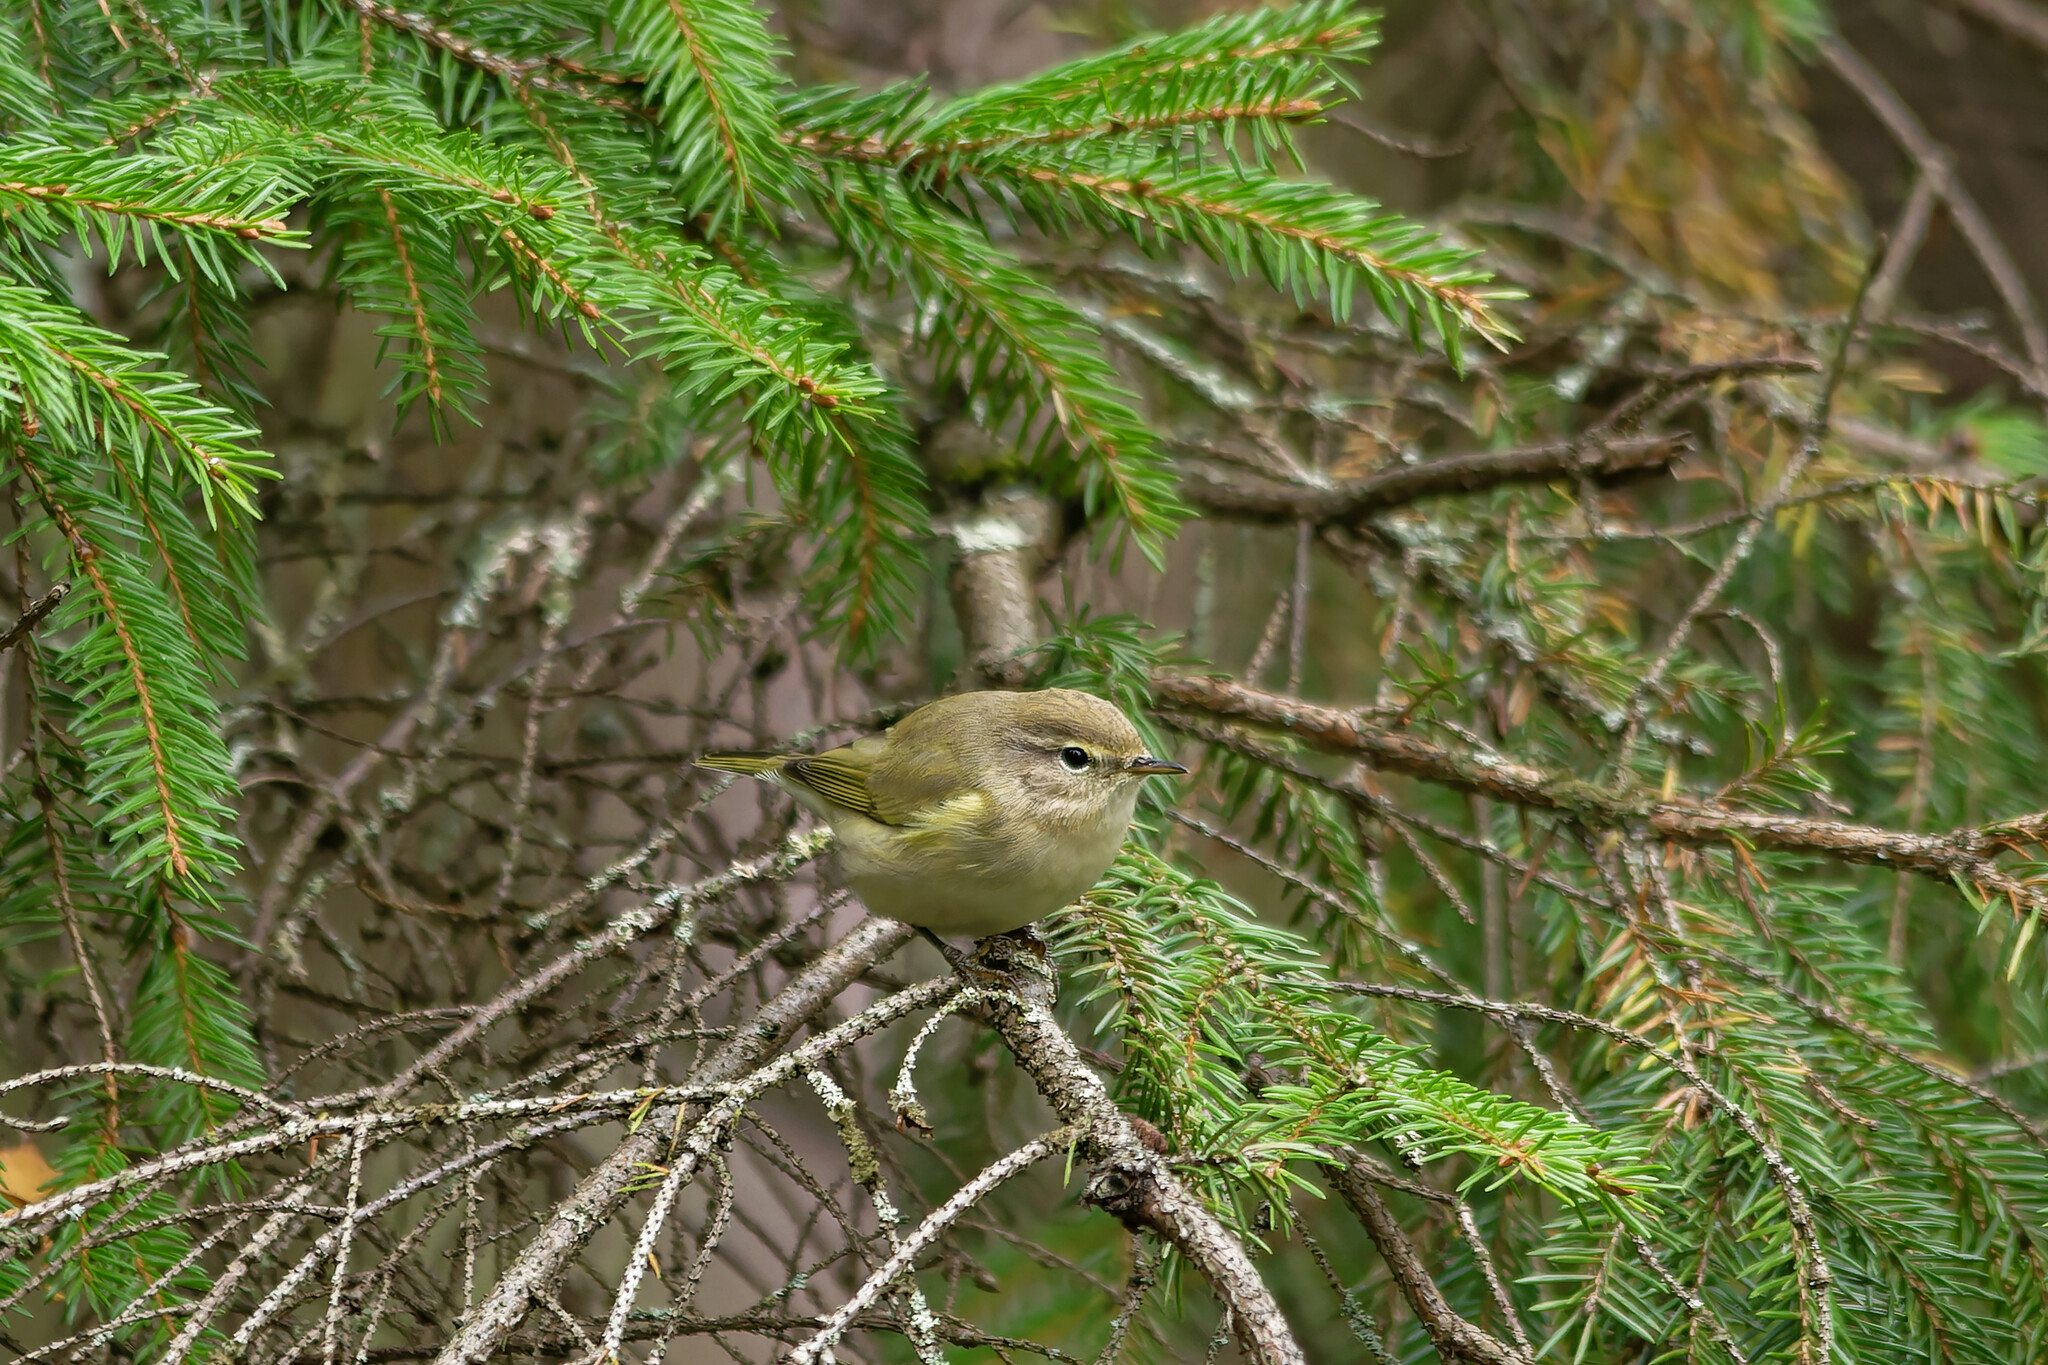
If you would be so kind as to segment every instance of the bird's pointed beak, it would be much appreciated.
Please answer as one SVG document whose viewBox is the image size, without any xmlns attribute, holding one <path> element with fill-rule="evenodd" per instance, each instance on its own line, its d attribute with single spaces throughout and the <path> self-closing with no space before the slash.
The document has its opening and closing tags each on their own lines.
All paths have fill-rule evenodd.
<svg viewBox="0 0 2048 1365">
<path fill-rule="evenodd" d="M 1126 761 L 1125 771 L 1133 775 L 1184 774 L 1189 771 L 1185 766 L 1151 756 L 1140 756 Z"/>
</svg>

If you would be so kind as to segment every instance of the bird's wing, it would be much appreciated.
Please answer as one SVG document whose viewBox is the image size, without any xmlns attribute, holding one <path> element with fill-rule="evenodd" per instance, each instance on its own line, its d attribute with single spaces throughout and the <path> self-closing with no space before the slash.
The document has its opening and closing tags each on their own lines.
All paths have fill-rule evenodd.
<svg viewBox="0 0 2048 1365">
<path fill-rule="evenodd" d="M 937 756 L 914 745 L 894 746 L 887 735 L 867 737 L 818 755 L 708 754 L 698 761 L 701 767 L 775 777 L 800 797 L 809 793 L 833 807 L 888 825 L 919 827 L 932 823 L 953 827 L 985 807 L 978 791 L 962 793 L 958 774 Z"/>
<path fill-rule="evenodd" d="M 812 795 L 831 807 L 848 810 L 873 819 L 881 819 L 866 782 L 872 758 L 861 746 L 873 741 L 864 741 L 814 756 L 734 752 L 708 753 L 697 759 L 697 767 L 753 775 L 779 782 L 800 799 Z M 822 816 L 830 812 L 806 799 L 804 803 Z"/>
<path fill-rule="evenodd" d="M 813 756 L 791 758 L 782 765 L 781 776 L 810 789 L 833 805 L 873 819 L 882 819 L 869 788 L 868 779 L 872 764 L 865 755 L 856 752 L 857 746 L 849 746 Z"/>
</svg>

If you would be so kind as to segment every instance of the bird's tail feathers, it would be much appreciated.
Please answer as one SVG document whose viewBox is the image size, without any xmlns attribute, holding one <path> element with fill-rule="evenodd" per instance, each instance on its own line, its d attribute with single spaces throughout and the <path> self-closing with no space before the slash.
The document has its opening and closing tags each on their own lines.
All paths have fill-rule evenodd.
<svg viewBox="0 0 2048 1365">
<path fill-rule="evenodd" d="M 697 759 L 695 765 L 702 768 L 745 774 L 757 775 L 777 770 L 787 761 L 788 755 L 744 752 L 705 753 Z"/>
</svg>

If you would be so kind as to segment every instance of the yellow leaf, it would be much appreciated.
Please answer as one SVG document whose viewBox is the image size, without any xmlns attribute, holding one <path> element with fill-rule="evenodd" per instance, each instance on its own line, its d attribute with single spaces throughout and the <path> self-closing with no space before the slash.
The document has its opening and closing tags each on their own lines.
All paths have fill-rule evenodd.
<svg viewBox="0 0 2048 1365">
<path fill-rule="evenodd" d="M 1945 392 L 1948 386 L 1943 378 L 1926 367 L 1908 360 L 1902 360 L 1879 365 L 1870 370 L 1870 377 L 1880 383 L 1902 391 L 1933 394 Z"/>
<path fill-rule="evenodd" d="M 1509 729 L 1518 728 L 1526 721 L 1535 698 L 1537 689 L 1532 675 L 1525 673 L 1518 677 L 1508 697 L 1506 718 Z"/>
<path fill-rule="evenodd" d="M 2023 914 L 2021 928 L 2010 949 L 2010 956 L 2005 973 L 2005 980 L 2010 981 L 2015 978 L 2021 967 L 2024 953 L 2038 925 L 2038 917 L 2032 914 Z"/>
<path fill-rule="evenodd" d="M 58 1181 L 57 1174 L 33 1143 L 24 1142 L 14 1148 L 0 1149 L 0 1196 L 18 1207 L 41 1200 Z"/>
<path fill-rule="evenodd" d="M 1800 509 L 1793 535 L 1792 548 L 1795 559 L 1804 559 L 1818 524 L 1820 508 L 1819 503 L 1809 503 Z"/>
</svg>

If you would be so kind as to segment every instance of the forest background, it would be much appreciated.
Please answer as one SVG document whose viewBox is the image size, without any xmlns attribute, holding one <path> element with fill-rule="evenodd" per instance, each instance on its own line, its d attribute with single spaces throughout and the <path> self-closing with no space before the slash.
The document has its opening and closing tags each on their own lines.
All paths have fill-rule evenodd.
<svg viewBox="0 0 2048 1365">
<path fill-rule="evenodd" d="M 2048 1354 L 2048 934 L 2047 530 L 2048 8 L 2032 1 L 1488 0 L 1364 7 L 691 0 L 16 0 L 0 12 L 0 600 L 0 1126 L 0 1344 L 18 1361 L 912 1360 L 2034 1361 Z M 957 687 L 1056 684 L 1104 691 L 1195 772 L 1145 808 L 1130 850 L 1088 902 L 1044 926 L 1049 958 L 999 942 L 965 975 L 835 889 L 824 841 L 782 798 L 689 767 L 703 748 L 831 743 Z"/>
</svg>

